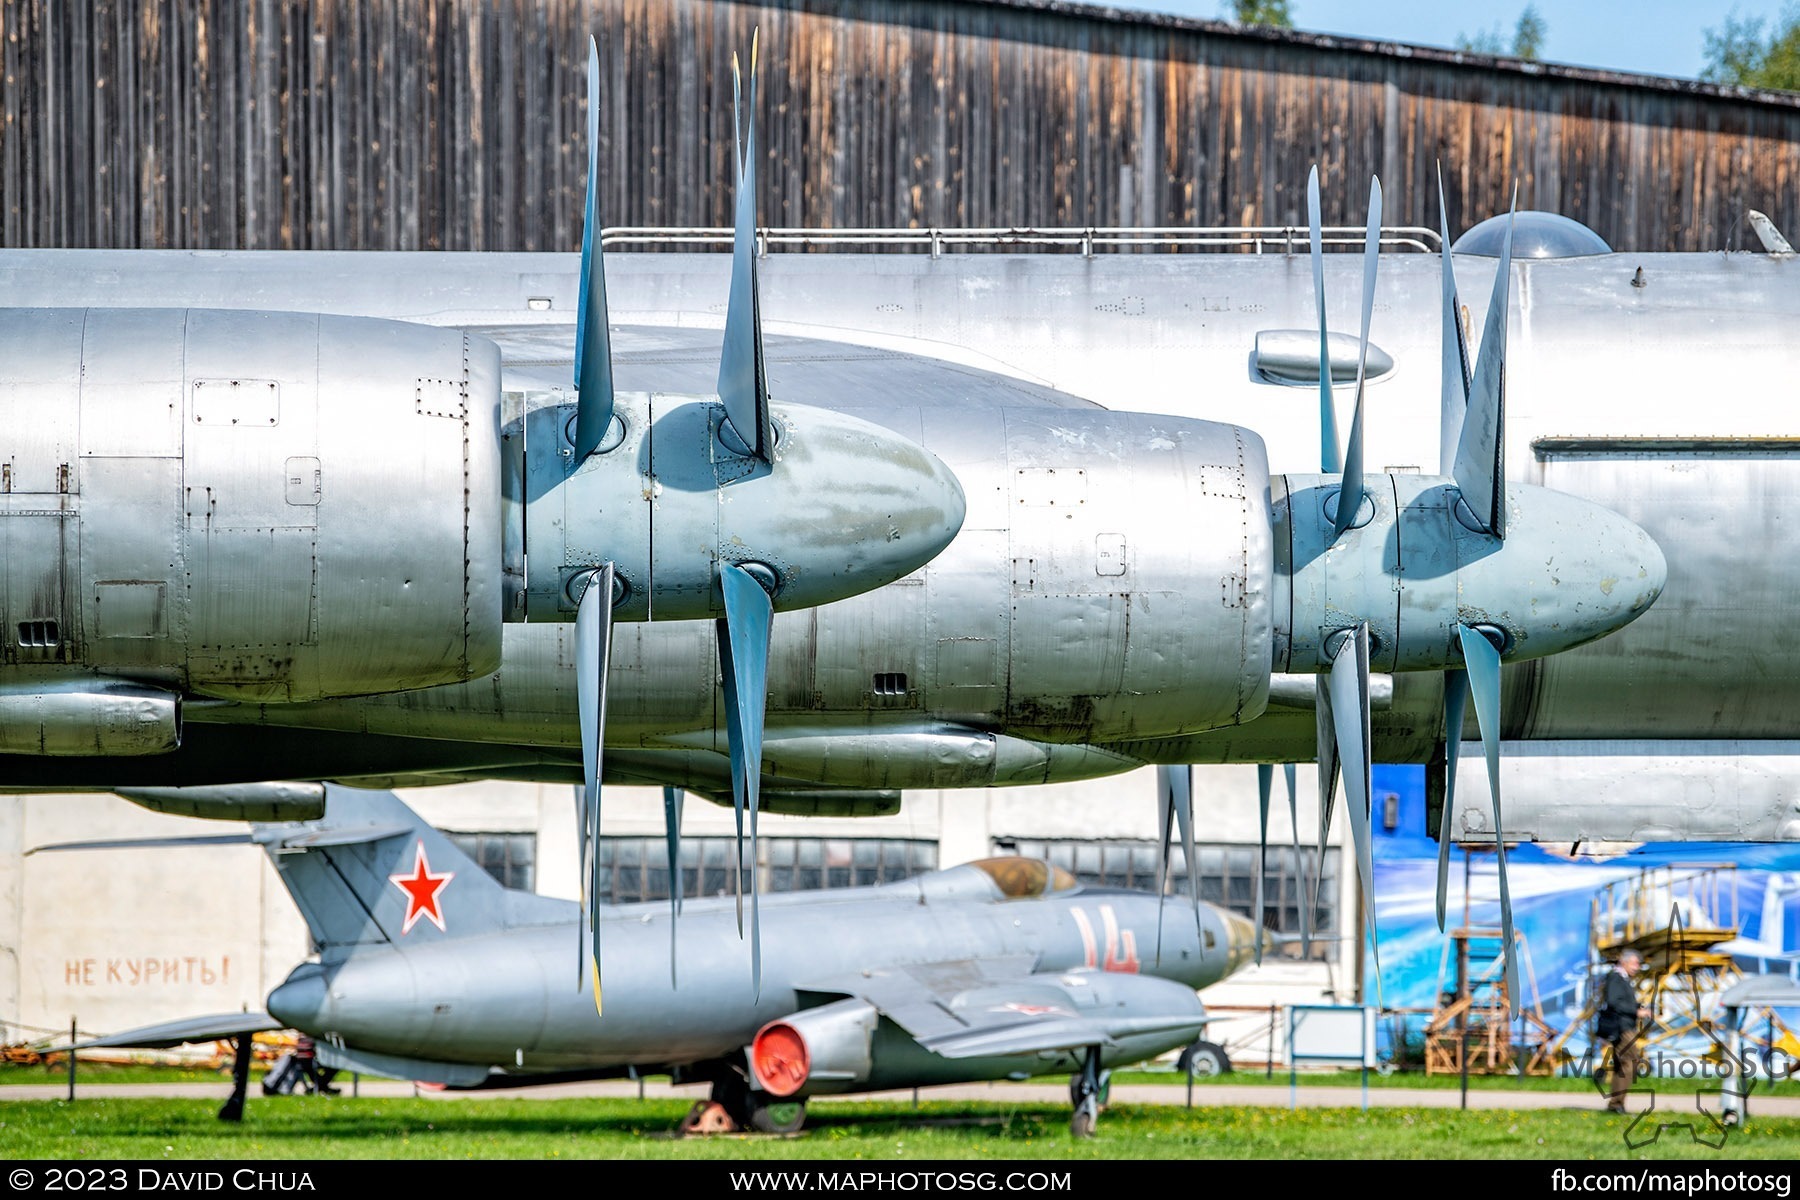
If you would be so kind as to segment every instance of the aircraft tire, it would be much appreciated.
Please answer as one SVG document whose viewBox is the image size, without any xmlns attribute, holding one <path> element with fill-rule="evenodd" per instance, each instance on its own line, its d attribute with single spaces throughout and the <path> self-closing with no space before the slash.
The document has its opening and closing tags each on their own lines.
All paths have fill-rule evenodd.
<svg viewBox="0 0 1800 1200">
<path fill-rule="evenodd" d="M 1099 1090 L 1097 1094 L 1097 1106 L 1103 1110 L 1108 1106 L 1110 1095 L 1111 1071 L 1101 1071 L 1099 1077 Z M 1083 1099 L 1083 1084 L 1080 1074 L 1074 1074 L 1070 1080 L 1070 1101 L 1072 1106 L 1078 1107 Z"/>
<path fill-rule="evenodd" d="M 805 1123 L 805 1104 L 804 1100 L 782 1101 L 766 1101 L 752 1096 L 749 1120 L 749 1127 L 759 1132 L 775 1134 L 790 1134 L 798 1132 Z"/>
<path fill-rule="evenodd" d="M 1178 1060 L 1178 1069 L 1186 1072 L 1190 1077 L 1199 1078 L 1230 1073 L 1233 1069 L 1226 1051 L 1218 1044 L 1203 1040 L 1196 1042 L 1183 1051 Z"/>
<path fill-rule="evenodd" d="M 1095 1098 L 1091 1097 L 1075 1107 L 1072 1113 L 1070 1127 L 1072 1136 L 1076 1138 L 1090 1138 L 1094 1136 L 1098 1117 L 1098 1107 Z"/>
</svg>

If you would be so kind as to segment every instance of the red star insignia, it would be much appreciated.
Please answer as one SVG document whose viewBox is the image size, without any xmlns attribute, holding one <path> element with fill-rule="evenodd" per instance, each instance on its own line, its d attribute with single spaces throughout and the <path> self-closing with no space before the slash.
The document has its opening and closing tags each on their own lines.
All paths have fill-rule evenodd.
<svg viewBox="0 0 1800 1200">
<path fill-rule="evenodd" d="M 1064 1010 L 1056 1006 L 1031 1004 L 1016 1002 L 1010 1002 L 1002 1006 L 1001 1011 L 1009 1011 L 1032 1016 L 1057 1014 L 1062 1015 Z"/>
<path fill-rule="evenodd" d="M 407 896 L 407 908 L 401 933 L 407 934 L 421 916 L 426 917 L 442 931 L 447 931 L 439 903 L 440 894 L 456 872 L 431 873 L 422 840 L 417 843 L 415 865 L 411 875 L 398 874 L 389 876 L 390 881 Z"/>
</svg>

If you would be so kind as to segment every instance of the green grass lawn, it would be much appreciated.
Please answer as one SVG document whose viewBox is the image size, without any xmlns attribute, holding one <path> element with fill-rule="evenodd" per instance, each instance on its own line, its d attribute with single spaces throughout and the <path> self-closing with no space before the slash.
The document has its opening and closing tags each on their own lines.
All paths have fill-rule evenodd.
<svg viewBox="0 0 1800 1200">
<path fill-rule="evenodd" d="M 79 1063 L 77 1069 L 77 1096 L 83 1086 L 95 1084 L 230 1083 L 230 1070 L 163 1065 Z M 1469 1079 L 1470 1091 L 1509 1091 L 1596 1094 L 1592 1079 L 1578 1076 L 1542 1076 L 1472 1075 Z M 1369 1088 L 1459 1089 L 1459 1076 L 1401 1072 L 1385 1076 L 1373 1070 L 1368 1073 Z M 0 1065 L 0 1087 L 15 1084 L 61 1085 L 66 1079 L 66 1067 L 59 1063 L 50 1066 Z M 1288 1070 L 1277 1067 L 1271 1077 L 1256 1067 L 1198 1080 L 1199 1084 L 1236 1086 L 1289 1085 Z M 1112 1079 L 1119 1084 L 1184 1085 L 1184 1076 L 1171 1068 L 1116 1071 Z M 1360 1087 L 1364 1078 L 1359 1071 L 1311 1071 L 1298 1074 L 1299 1087 Z M 1659 1093 L 1682 1094 L 1717 1090 L 1717 1081 L 1665 1078 L 1648 1081 L 1646 1085 Z M 1774 1084 L 1758 1079 L 1751 1095 L 1800 1096 L 1800 1079 Z M 260 1063 L 252 1074 L 252 1092 L 264 1069 Z M 1046 1076 L 1039 1082 L 1058 1083 L 1062 1078 Z M 349 1076 L 339 1081 L 348 1089 Z"/>
<path fill-rule="evenodd" d="M 1507 1113 L 1406 1109 L 1309 1109 L 1116 1105 L 1103 1114 L 1097 1138 L 1080 1142 L 1069 1136 L 1067 1108 L 1043 1103 L 928 1101 L 922 1103 L 814 1102 L 806 1129 L 791 1137 L 730 1136 L 678 1139 L 671 1134 L 689 1105 L 682 1099 L 605 1099 L 262 1097 L 253 1092 L 242 1125 L 217 1122 L 214 1101 L 155 1099 L 8 1102 L 0 1106 L 0 1142 L 10 1160 L 59 1159 L 513 1158 L 800 1159 L 842 1160 L 1096 1158 L 1474 1158 L 1800 1159 L 1800 1119 L 1755 1118 L 1715 1152 L 1676 1129 L 1637 1153 L 1623 1143 L 1627 1121 L 1573 1100 L 1569 1109 Z"/>
<path fill-rule="evenodd" d="M 155 1064 L 94 1064 L 77 1062 L 77 1094 L 83 1084 L 135 1084 L 231 1082 L 230 1070 Z M 59 1061 L 48 1065 L 30 1065 L 8 1064 L 0 1065 L 0 1085 L 61 1085 L 67 1081 L 67 1066 Z M 253 1079 L 260 1078 L 261 1070 L 259 1066 L 253 1073 Z"/>
<path fill-rule="evenodd" d="M 208 1067 L 159 1064 L 138 1064 L 77 1062 L 77 1096 L 85 1085 L 112 1084 L 221 1083 L 229 1086 L 232 1076 L 230 1065 L 215 1070 Z M 67 1067 L 63 1061 L 47 1065 L 0 1064 L 0 1088 L 9 1085 L 43 1085 L 60 1086 L 67 1081 Z M 262 1077 L 267 1064 L 257 1063 L 250 1076 L 254 1086 Z M 364 1074 L 364 1080 L 379 1078 Z M 347 1087 L 349 1075 L 343 1077 Z"/>
<path fill-rule="evenodd" d="M 1470 1075 L 1468 1082 L 1469 1090 L 1594 1094 L 1597 1089 L 1590 1075 L 1521 1076 L 1505 1075 Z M 1462 1084 L 1459 1075 L 1427 1075 L 1423 1071 L 1397 1072 L 1386 1076 L 1372 1069 L 1366 1076 L 1369 1088 L 1458 1090 Z M 1228 1074 L 1197 1079 L 1196 1084 L 1233 1086 L 1272 1085 L 1288 1086 L 1290 1078 L 1287 1068 L 1277 1066 L 1270 1077 L 1259 1067 L 1234 1070 Z M 1361 1087 L 1363 1080 L 1361 1071 L 1301 1071 L 1296 1079 L 1300 1087 Z M 1697 1091 L 1718 1091 L 1719 1081 L 1715 1079 L 1682 1078 L 1673 1075 L 1644 1081 L 1644 1085 L 1660 1093 L 1691 1094 Z M 1181 1085 L 1186 1081 L 1179 1072 L 1171 1070 L 1129 1070 L 1113 1072 L 1114 1083 Z M 1800 1096 L 1800 1078 L 1772 1084 L 1765 1078 L 1758 1078 L 1751 1092 L 1752 1099 L 1758 1095 Z"/>
</svg>

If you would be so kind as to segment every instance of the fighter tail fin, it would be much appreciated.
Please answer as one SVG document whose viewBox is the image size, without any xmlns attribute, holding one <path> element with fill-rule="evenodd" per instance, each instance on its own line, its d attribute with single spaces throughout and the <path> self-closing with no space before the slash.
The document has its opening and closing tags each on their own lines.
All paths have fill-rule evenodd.
<svg viewBox="0 0 1800 1200">
<path fill-rule="evenodd" d="M 327 813 L 318 821 L 254 825 L 255 837 L 265 848 L 306 923 L 321 954 L 375 943 L 407 944 L 496 933 L 512 927 L 571 920 L 568 903 L 504 888 L 472 859 L 392 793 L 327 785 Z"/>
</svg>

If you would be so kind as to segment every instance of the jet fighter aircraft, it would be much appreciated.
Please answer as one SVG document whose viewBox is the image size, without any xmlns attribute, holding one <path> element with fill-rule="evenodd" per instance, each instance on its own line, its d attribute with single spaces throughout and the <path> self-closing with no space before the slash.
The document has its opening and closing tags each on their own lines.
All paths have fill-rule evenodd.
<svg viewBox="0 0 1800 1200">
<path fill-rule="evenodd" d="M 574 903 L 504 888 L 391 793 L 328 786 L 325 816 L 313 822 L 256 823 L 246 839 L 263 846 L 307 923 L 319 957 L 296 968 L 268 997 L 267 1012 L 193 1019 L 81 1043 L 85 1046 L 173 1045 L 287 1027 L 315 1037 L 320 1065 L 470 1089 L 649 1073 L 711 1084 L 711 1099 L 744 1128 L 797 1130 L 810 1096 L 1072 1072 L 1073 1130 L 1092 1133 L 1104 1071 L 1195 1043 L 1210 1019 L 1194 991 L 1223 979 L 1269 945 L 1270 935 L 1228 910 L 1144 893 L 1080 885 L 1062 869 L 1024 856 L 986 859 L 886 885 L 764 898 L 764 986 L 753 995 L 729 897 L 688 897 L 676 931 L 670 906 L 656 902 L 600 909 L 607 1006 L 596 1018 L 590 981 L 569 963 L 584 924 Z M 62 852 L 152 842 L 60 845 Z M 238 798 L 253 811 L 259 789 L 243 788 Z"/>
</svg>

